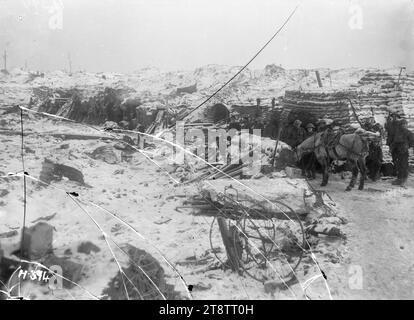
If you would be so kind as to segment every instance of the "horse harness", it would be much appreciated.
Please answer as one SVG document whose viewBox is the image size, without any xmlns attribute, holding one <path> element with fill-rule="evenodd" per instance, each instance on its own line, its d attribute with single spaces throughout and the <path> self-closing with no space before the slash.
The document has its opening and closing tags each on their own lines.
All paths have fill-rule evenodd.
<svg viewBox="0 0 414 320">
<path fill-rule="evenodd" d="M 358 153 L 354 151 L 353 150 L 355 143 L 355 138 L 353 141 L 351 148 L 349 148 L 341 143 L 340 139 L 344 133 L 343 132 L 339 132 L 330 139 L 325 133 L 322 137 L 324 141 L 317 145 L 316 144 L 314 139 L 314 144 L 313 148 L 302 149 L 305 151 L 314 151 L 317 147 L 321 146 L 324 147 L 326 153 L 329 161 L 331 159 L 330 155 L 330 151 L 333 151 L 332 152 L 337 159 L 341 159 L 340 155 L 337 153 L 336 148 L 338 145 L 344 148 L 347 152 L 355 155 L 359 157 L 361 157 L 362 156 L 364 152 Z M 364 140 L 361 138 L 360 136 L 361 140 Z"/>
<path fill-rule="evenodd" d="M 339 132 L 336 134 L 331 138 L 327 132 L 324 132 L 323 138 L 324 140 L 325 146 L 325 150 L 327 154 L 328 160 L 329 163 L 330 161 L 330 155 L 329 151 L 332 151 L 336 158 L 339 159 L 340 159 L 340 157 L 337 152 L 336 150 L 336 146 L 339 145 L 341 145 L 339 141 L 340 141 L 340 137 L 342 136 L 342 132 Z"/>
</svg>

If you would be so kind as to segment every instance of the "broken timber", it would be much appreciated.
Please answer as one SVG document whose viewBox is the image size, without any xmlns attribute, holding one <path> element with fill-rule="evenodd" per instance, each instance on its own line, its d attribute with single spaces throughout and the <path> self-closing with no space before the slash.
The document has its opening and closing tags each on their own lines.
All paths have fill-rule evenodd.
<svg viewBox="0 0 414 320">
<path fill-rule="evenodd" d="M 107 140 L 111 140 L 116 141 L 114 140 L 120 140 L 117 138 L 105 136 L 91 135 L 71 134 L 61 133 L 49 133 L 29 132 L 24 132 L 23 136 L 34 135 L 45 135 L 50 136 L 55 138 L 59 138 L 63 140 L 100 140 L 98 139 Z M 21 135 L 21 131 L 11 130 L 0 130 L 0 134 L 9 136 L 16 135 Z"/>
<path fill-rule="evenodd" d="M 227 227 L 225 220 L 223 217 L 217 217 L 217 219 L 224 246 L 225 246 L 226 251 L 228 259 L 227 263 L 228 263 L 232 271 L 238 271 L 240 274 L 240 258 L 234 245 L 235 241 L 231 241 L 233 240 L 235 235 L 234 232 L 237 232 L 233 229 L 229 230 Z"/>
</svg>

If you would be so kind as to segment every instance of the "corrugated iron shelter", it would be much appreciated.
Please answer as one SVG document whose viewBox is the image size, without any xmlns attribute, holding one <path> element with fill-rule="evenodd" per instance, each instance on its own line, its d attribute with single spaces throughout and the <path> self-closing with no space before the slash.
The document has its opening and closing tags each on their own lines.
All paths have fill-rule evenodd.
<svg viewBox="0 0 414 320">
<path fill-rule="evenodd" d="M 213 105 L 206 108 L 204 113 L 205 119 L 208 122 L 215 123 L 219 122 L 223 120 L 227 120 L 230 116 L 230 112 L 229 108 L 225 105 L 221 103 L 217 103 Z"/>
</svg>

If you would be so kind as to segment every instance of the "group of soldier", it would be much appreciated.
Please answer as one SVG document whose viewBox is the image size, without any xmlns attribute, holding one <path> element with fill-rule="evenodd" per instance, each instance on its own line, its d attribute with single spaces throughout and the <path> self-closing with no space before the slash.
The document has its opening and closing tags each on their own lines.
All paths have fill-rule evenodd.
<svg viewBox="0 0 414 320">
<path fill-rule="evenodd" d="M 297 146 L 309 137 L 313 135 L 315 132 L 315 125 L 311 123 L 308 123 L 305 128 L 302 127 L 302 123 L 303 122 L 298 119 L 296 119 L 292 124 L 288 126 L 281 132 L 281 136 L 280 139 L 291 146 L 291 147 L 295 147 Z"/>
<path fill-rule="evenodd" d="M 378 139 L 371 140 L 368 145 L 369 152 L 366 160 L 369 171 L 368 175 L 374 181 L 378 179 L 383 161 L 382 139 L 386 133 L 386 143 L 389 148 L 391 154 L 394 167 L 394 174 L 398 177 L 391 184 L 403 186 L 406 184 L 409 172 L 409 148 L 414 146 L 414 135 L 407 127 L 407 120 L 402 118 L 396 113 L 390 113 L 385 124 L 385 128 L 375 121 L 374 117 L 369 117 L 361 127 L 367 131 L 380 133 Z M 332 142 L 332 137 L 338 133 L 334 133 L 334 122 L 329 119 L 320 120 L 315 124 L 309 123 L 302 127 L 302 122 L 297 119 L 283 131 L 280 139 L 293 147 L 297 146 L 309 137 L 318 132 L 323 132 L 323 136 L 322 141 L 326 143 Z M 311 156 L 307 161 L 315 161 Z M 308 166 L 314 166 L 314 164 L 302 164 Z M 343 129 L 336 127 L 340 131 Z"/>
<path fill-rule="evenodd" d="M 368 170 L 368 175 L 371 180 L 376 181 L 380 176 L 383 162 L 382 139 L 386 136 L 386 143 L 390 151 L 394 168 L 393 174 L 397 176 L 396 180 L 391 183 L 394 185 L 405 185 L 407 180 L 409 169 L 409 165 L 408 161 L 409 155 L 409 148 L 414 146 L 414 135 L 407 127 L 407 120 L 403 119 L 396 113 L 390 113 L 387 119 L 384 127 L 375 121 L 374 117 L 368 118 L 365 122 L 361 124 L 361 128 L 371 132 L 379 132 L 378 139 L 371 140 L 368 144 L 369 153 L 366 159 Z M 301 120 L 297 119 L 281 131 L 280 140 L 286 143 L 292 147 L 296 147 L 306 139 L 319 132 L 323 133 L 323 142 L 327 144 L 334 141 L 333 137 L 344 132 L 341 127 L 335 125 L 334 121 L 327 118 L 319 120 L 315 123 L 310 122 L 303 126 Z M 242 117 L 238 114 L 231 116 L 229 128 L 242 129 L 262 129 L 266 130 L 266 125 L 258 122 L 257 119 L 253 119 L 247 116 Z M 315 162 L 314 157 L 307 157 L 304 161 L 311 162 Z M 308 167 L 314 167 L 315 163 L 302 163 Z"/>
<path fill-rule="evenodd" d="M 229 129 L 233 129 L 232 128 L 237 130 L 246 129 L 252 130 L 253 129 L 259 129 L 263 130 L 265 126 L 263 122 L 259 121 L 259 119 L 248 114 L 242 116 L 238 113 L 236 112 L 232 114 L 230 118 Z"/>
<path fill-rule="evenodd" d="M 402 119 L 398 114 L 394 113 L 389 116 L 385 125 L 385 128 L 387 132 L 387 138 L 386 143 L 389 147 L 394 165 L 395 166 L 397 179 L 392 183 L 395 185 L 404 185 L 407 181 L 409 170 L 409 165 L 408 161 L 409 155 L 409 148 L 412 147 L 414 148 L 414 135 L 407 127 L 408 124 L 406 119 Z"/>
</svg>

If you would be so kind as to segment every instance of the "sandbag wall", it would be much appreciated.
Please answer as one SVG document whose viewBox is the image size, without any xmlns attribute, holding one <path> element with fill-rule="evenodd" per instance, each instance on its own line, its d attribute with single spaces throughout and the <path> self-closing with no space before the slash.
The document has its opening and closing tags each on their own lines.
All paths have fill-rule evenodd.
<svg viewBox="0 0 414 320">
<path fill-rule="evenodd" d="M 352 120 L 351 110 L 347 98 L 353 98 L 357 95 L 355 91 L 324 91 L 320 90 L 316 91 L 303 91 L 294 90 L 290 91 L 286 91 L 284 96 L 281 100 L 284 110 L 290 113 L 287 121 L 291 122 L 296 119 L 300 119 L 305 124 L 310 122 L 314 122 L 318 119 L 327 118 L 334 120 L 337 125 L 348 126 Z"/>
<path fill-rule="evenodd" d="M 408 121 L 408 128 L 414 132 L 414 73 L 398 72 L 401 70 L 392 70 L 389 72 L 370 72 L 360 79 L 357 85 L 359 94 L 358 97 L 359 102 L 358 113 L 362 119 L 368 115 L 374 115 L 376 119 L 381 118 L 385 119 L 391 111 L 397 113 Z M 391 157 L 388 146 L 385 146 L 385 140 L 383 145 L 384 161 L 391 161 Z M 411 152 L 409 161 L 411 166 L 414 166 L 414 156 Z"/>
<path fill-rule="evenodd" d="M 386 117 L 389 112 L 395 112 L 407 119 L 409 129 L 414 131 L 414 73 L 407 73 L 403 71 L 401 75 L 396 71 L 388 73 L 382 72 L 370 72 L 360 79 L 357 85 L 359 93 L 359 109 L 362 115 L 374 113 L 375 116 Z"/>
</svg>

